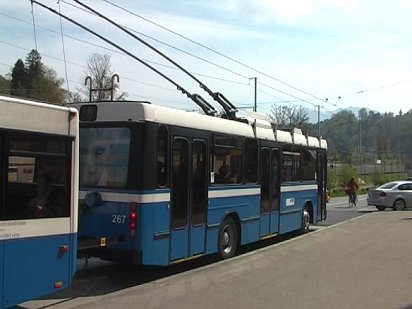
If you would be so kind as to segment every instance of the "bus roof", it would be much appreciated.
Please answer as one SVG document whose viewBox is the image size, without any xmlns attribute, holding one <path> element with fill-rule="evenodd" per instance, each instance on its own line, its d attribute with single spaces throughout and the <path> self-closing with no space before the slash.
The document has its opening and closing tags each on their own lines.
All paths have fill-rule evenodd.
<svg viewBox="0 0 412 309">
<path fill-rule="evenodd" d="M 215 117 L 197 113 L 157 105 L 146 102 L 137 101 L 133 102 L 129 101 L 104 101 L 102 102 L 77 103 L 72 105 L 80 110 L 82 106 L 96 106 L 96 121 L 144 121 L 160 123 L 204 130 L 227 134 L 239 135 L 252 138 L 256 137 L 260 139 L 276 141 L 289 144 L 303 145 L 307 146 L 327 149 L 326 141 L 322 144 L 317 137 L 310 137 L 310 143 L 308 143 L 308 138 L 304 135 L 298 132 L 289 132 L 277 129 L 275 134 L 271 124 L 260 117 L 252 119 L 250 113 L 244 122 Z"/>
<path fill-rule="evenodd" d="M 23 130 L 56 134 L 62 134 L 67 135 L 75 133 L 76 128 L 71 128 L 71 121 L 77 114 L 77 109 L 51 104 L 38 102 L 19 98 L 4 96 L 0 96 L 0 128 Z"/>
</svg>

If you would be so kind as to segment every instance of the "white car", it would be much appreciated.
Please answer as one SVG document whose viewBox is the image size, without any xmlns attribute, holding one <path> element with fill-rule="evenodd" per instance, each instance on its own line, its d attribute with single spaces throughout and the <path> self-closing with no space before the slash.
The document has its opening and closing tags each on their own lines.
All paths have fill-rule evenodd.
<svg viewBox="0 0 412 309">
<path fill-rule="evenodd" d="M 395 181 L 387 183 L 375 189 L 369 190 L 367 200 L 368 205 L 376 206 L 378 210 L 382 211 L 388 208 L 393 208 L 393 210 L 402 210 L 409 207 L 412 207 L 412 180 L 406 180 L 404 181 Z"/>
</svg>

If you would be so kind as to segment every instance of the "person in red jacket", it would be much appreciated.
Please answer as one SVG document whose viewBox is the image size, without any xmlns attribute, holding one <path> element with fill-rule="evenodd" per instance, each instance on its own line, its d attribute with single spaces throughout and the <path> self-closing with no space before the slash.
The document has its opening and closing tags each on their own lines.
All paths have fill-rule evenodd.
<svg viewBox="0 0 412 309">
<path fill-rule="evenodd" d="M 352 203 L 355 207 L 357 203 L 357 198 L 356 191 L 357 191 L 359 187 L 357 183 L 356 182 L 354 177 L 352 177 L 346 185 L 345 192 L 348 195 L 349 199 L 349 205 L 350 207 Z"/>
</svg>

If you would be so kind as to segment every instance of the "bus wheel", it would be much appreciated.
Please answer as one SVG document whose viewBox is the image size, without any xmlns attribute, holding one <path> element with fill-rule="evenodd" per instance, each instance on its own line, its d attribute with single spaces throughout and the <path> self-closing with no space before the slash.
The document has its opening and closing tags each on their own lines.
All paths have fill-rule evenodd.
<svg viewBox="0 0 412 309">
<path fill-rule="evenodd" d="M 226 218 L 220 227 L 219 232 L 219 242 L 218 246 L 219 254 L 222 259 L 226 259 L 234 256 L 236 252 L 238 242 L 237 238 L 238 238 L 236 225 L 233 219 L 229 218 Z"/>
<path fill-rule="evenodd" d="M 303 233 L 307 233 L 309 231 L 311 218 L 310 215 L 310 213 L 308 207 L 305 207 L 302 213 L 302 223 L 301 230 Z"/>
</svg>

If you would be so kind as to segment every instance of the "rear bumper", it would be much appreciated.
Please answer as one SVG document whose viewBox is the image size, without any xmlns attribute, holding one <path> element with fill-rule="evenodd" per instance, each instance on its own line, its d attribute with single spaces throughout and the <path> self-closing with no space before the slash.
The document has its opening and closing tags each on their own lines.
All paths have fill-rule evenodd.
<svg viewBox="0 0 412 309">
<path fill-rule="evenodd" d="M 381 200 L 377 199 L 371 199 L 367 198 L 367 204 L 371 206 L 381 206 L 390 207 L 388 206 L 383 204 Z"/>
</svg>

